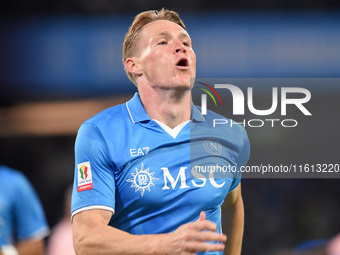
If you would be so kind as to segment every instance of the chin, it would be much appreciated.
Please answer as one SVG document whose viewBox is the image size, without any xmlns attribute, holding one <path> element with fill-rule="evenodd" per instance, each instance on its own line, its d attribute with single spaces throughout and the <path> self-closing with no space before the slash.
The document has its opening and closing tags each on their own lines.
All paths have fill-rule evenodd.
<svg viewBox="0 0 340 255">
<path fill-rule="evenodd" d="M 180 77 L 176 76 L 178 77 L 174 77 L 171 79 L 167 79 L 169 80 L 164 79 L 160 82 L 158 83 L 160 86 L 161 87 L 169 89 L 175 89 L 173 88 L 185 90 L 190 89 L 193 87 L 193 79 L 188 76 L 182 76 Z"/>
<path fill-rule="evenodd" d="M 192 79 L 193 78 L 187 77 L 180 79 L 176 81 L 176 85 L 177 84 L 182 87 L 191 88 L 193 84 Z"/>
<path fill-rule="evenodd" d="M 184 89 L 191 89 L 192 87 L 190 83 L 191 82 L 181 82 L 183 83 L 178 83 L 176 87 Z"/>
</svg>

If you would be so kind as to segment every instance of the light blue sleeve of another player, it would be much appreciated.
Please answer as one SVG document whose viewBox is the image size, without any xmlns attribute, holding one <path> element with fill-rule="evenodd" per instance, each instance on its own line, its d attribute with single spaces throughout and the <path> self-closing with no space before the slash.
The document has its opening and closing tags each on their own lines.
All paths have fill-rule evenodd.
<svg viewBox="0 0 340 255">
<path fill-rule="evenodd" d="M 241 136 L 242 141 L 240 149 L 240 151 L 237 158 L 236 157 L 237 167 L 237 172 L 234 178 L 231 186 L 229 190 L 229 192 L 234 190 L 239 184 L 241 180 L 241 174 L 242 176 L 241 168 L 247 164 L 250 154 L 250 145 L 248 137 L 245 129 L 243 126 L 239 126 L 241 131 L 240 138 Z"/>
<path fill-rule="evenodd" d="M 115 183 L 113 171 L 115 168 L 109 155 L 107 145 L 103 136 L 99 129 L 94 125 L 90 123 L 84 123 L 79 129 L 75 145 L 75 167 L 74 184 L 72 198 L 72 215 L 77 212 L 91 208 L 106 209 L 114 212 L 115 206 Z M 83 181 L 86 181 L 87 186 L 83 186 Z"/>
<path fill-rule="evenodd" d="M 14 209 L 15 219 L 17 227 L 16 232 L 16 238 L 20 241 L 28 239 L 41 239 L 45 237 L 49 233 L 49 229 L 41 203 L 34 189 L 25 176 L 18 172 L 17 173 L 17 182 L 13 185 L 17 186 L 12 190 L 15 192 Z"/>
</svg>

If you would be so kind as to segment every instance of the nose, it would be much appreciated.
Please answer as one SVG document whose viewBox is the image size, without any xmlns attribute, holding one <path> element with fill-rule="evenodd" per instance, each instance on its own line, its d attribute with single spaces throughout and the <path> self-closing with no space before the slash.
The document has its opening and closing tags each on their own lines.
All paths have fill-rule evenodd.
<svg viewBox="0 0 340 255">
<path fill-rule="evenodd" d="M 180 52 L 184 53 L 186 52 L 186 48 L 185 47 L 181 41 L 177 40 L 175 47 L 175 53 L 182 53 Z"/>
<path fill-rule="evenodd" d="M 183 47 L 178 47 L 180 48 L 176 48 L 175 52 L 177 53 L 181 52 L 185 53 L 186 51 L 187 50 Z"/>
</svg>

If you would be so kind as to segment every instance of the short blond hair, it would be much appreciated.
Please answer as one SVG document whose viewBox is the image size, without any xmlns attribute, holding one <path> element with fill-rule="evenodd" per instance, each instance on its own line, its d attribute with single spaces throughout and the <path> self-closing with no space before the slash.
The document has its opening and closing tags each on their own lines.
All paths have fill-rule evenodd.
<svg viewBox="0 0 340 255">
<path fill-rule="evenodd" d="M 149 23 L 159 20 L 167 20 L 175 23 L 182 27 L 185 31 L 187 29 L 177 13 L 173 11 L 162 8 L 160 11 L 153 10 L 147 11 L 142 12 L 135 17 L 124 39 L 122 47 L 122 59 L 125 71 L 129 79 L 137 86 L 135 78 L 133 74 L 128 71 L 125 67 L 125 63 L 127 59 L 131 57 L 136 56 L 137 50 L 137 43 L 138 37 L 143 27 Z"/>
</svg>

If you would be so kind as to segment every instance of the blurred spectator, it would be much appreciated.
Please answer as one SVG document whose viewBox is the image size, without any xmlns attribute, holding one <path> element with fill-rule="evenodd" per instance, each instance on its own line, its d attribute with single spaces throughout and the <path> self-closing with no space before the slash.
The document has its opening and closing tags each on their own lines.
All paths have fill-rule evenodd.
<svg viewBox="0 0 340 255">
<path fill-rule="evenodd" d="M 47 254 L 50 255 L 76 255 L 73 247 L 72 230 L 72 226 L 70 217 L 71 211 L 71 205 L 72 185 L 66 191 L 64 201 L 64 217 L 60 221 L 53 229 L 51 236 L 49 240 Z"/>
<path fill-rule="evenodd" d="M 0 255 L 44 255 L 44 238 L 49 234 L 49 229 L 41 203 L 33 187 L 24 175 L 20 172 L 5 166 L 0 166 Z"/>
</svg>

